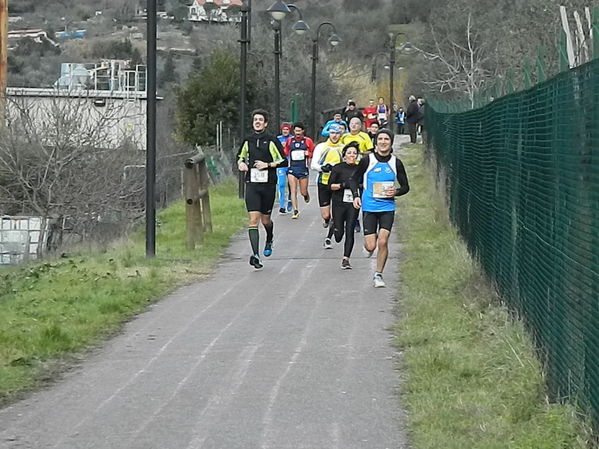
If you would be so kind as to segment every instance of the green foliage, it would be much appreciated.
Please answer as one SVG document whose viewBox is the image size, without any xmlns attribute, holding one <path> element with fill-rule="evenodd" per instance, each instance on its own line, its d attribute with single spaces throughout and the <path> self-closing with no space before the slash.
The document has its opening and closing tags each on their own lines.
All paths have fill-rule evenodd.
<svg viewBox="0 0 599 449">
<path fill-rule="evenodd" d="M 177 92 L 177 134 L 180 140 L 193 144 L 212 144 L 215 140 L 214 131 L 216 126 L 221 120 L 226 124 L 234 124 L 238 119 L 239 97 L 239 65 L 238 56 L 226 50 L 213 50 L 207 65 L 198 73 L 194 73 L 189 79 Z"/>
</svg>

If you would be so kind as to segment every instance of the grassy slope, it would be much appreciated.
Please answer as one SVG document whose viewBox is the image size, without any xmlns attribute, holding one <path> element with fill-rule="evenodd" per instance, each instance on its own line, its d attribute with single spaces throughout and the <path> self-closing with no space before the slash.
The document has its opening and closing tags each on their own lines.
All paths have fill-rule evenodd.
<svg viewBox="0 0 599 449">
<path fill-rule="evenodd" d="M 521 449 L 586 448 L 587 434 L 572 407 L 546 403 L 541 365 L 536 358 L 532 343 L 521 323 L 512 320 L 469 257 L 464 245 L 449 224 L 445 208 L 434 189 L 431 172 L 423 163 L 421 144 L 408 147 L 409 156 L 403 157 L 412 187 L 410 194 L 401 202 L 403 220 L 400 235 L 404 248 L 401 276 L 403 284 L 398 311 L 401 317 L 396 329 L 396 342 L 404 354 L 403 367 L 407 373 L 403 391 L 403 400 L 408 409 L 411 438 L 416 449 L 491 449 L 500 448 Z"/>
<path fill-rule="evenodd" d="M 157 230 L 157 257 L 151 261 L 144 258 L 144 234 L 138 233 L 132 236 L 132 240 L 106 252 L 90 252 L 75 254 L 68 258 L 46 261 L 4 271 L 0 275 L 0 365 L 0 402 L 12 399 L 21 392 L 34 386 L 42 379 L 48 376 L 64 356 L 83 350 L 119 328 L 122 323 L 145 308 L 147 304 L 179 285 L 208 275 L 232 235 L 241 229 L 245 222 L 245 209 L 242 201 L 236 198 L 236 184 L 232 182 L 211 189 L 211 203 L 214 233 L 206 234 L 204 244 L 193 252 L 184 249 L 185 235 L 185 214 L 182 202 L 159 213 L 160 225 Z"/>
</svg>

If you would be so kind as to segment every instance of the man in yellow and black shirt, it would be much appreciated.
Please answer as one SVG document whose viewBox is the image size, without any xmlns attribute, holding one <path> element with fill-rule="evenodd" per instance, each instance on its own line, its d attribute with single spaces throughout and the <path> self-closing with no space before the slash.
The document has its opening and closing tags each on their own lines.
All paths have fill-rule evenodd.
<svg viewBox="0 0 599 449">
<path fill-rule="evenodd" d="M 325 249 L 332 249 L 331 239 L 334 231 L 334 226 L 330 226 L 331 214 L 331 200 L 332 192 L 329 187 L 328 183 L 332 167 L 342 161 L 341 153 L 343 146 L 340 141 L 342 131 L 340 125 L 334 124 L 328 128 L 329 138 L 324 142 L 320 143 L 315 147 L 310 168 L 318 172 L 317 183 L 319 204 L 324 227 L 329 229 L 324 245 Z"/>
<path fill-rule="evenodd" d="M 349 133 L 342 136 L 340 141 L 343 145 L 343 146 L 352 142 L 356 142 L 358 145 L 360 153 L 359 155 L 359 159 L 373 150 L 374 146 L 372 140 L 368 134 L 362 130 L 362 120 L 358 117 L 352 117 L 349 123 Z"/>
<path fill-rule="evenodd" d="M 248 263 L 258 269 L 264 267 L 259 256 L 259 238 L 258 225 L 261 221 L 266 231 L 266 243 L 263 253 L 266 258 L 272 254 L 273 226 L 271 215 L 274 203 L 277 180 L 276 168 L 288 166 L 287 159 L 283 156 L 284 152 L 281 143 L 277 138 L 266 133 L 268 122 L 268 112 L 259 109 L 252 112 L 252 120 L 253 134 L 249 136 L 242 142 L 238 155 L 238 168 L 240 172 L 245 172 L 246 189 L 245 200 L 249 218 L 248 232 L 252 250 L 252 254 Z"/>
</svg>

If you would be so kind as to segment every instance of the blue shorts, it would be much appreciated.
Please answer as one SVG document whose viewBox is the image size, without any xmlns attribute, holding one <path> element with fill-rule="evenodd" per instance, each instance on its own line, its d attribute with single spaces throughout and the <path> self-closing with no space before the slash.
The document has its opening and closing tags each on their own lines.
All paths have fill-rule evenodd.
<svg viewBox="0 0 599 449">
<path fill-rule="evenodd" d="M 290 166 L 288 170 L 288 175 L 292 175 L 298 179 L 300 179 L 307 178 L 309 174 L 308 168 L 305 166 Z"/>
</svg>

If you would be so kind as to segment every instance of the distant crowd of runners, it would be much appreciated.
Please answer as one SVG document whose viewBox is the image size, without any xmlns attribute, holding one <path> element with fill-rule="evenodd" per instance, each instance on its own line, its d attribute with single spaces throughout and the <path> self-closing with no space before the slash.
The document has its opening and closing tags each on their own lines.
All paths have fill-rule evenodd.
<svg viewBox="0 0 599 449">
<path fill-rule="evenodd" d="M 259 223 L 266 230 L 266 240 L 262 253 L 265 258 L 271 256 L 273 251 L 274 224 L 271 217 L 278 189 L 280 214 L 291 213 L 292 220 L 300 217 L 298 191 L 306 204 L 311 200 L 308 187 L 310 169 L 317 172 L 317 191 L 321 215 L 326 233 L 323 244 L 324 249 L 332 249 L 332 238 L 338 243 L 344 241 L 341 269 L 351 269 L 350 257 L 354 246 L 354 232 L 362 230 L 364 237 L 364 247 L 369 257 L 377 250 L 376 270 L 373 276 L 373 287 L 385 287 L 383 272 L 388 256 L 388 242 L 395 215 L 395 197 L 409 193 L 409 184 L 403 163 L 392 153 L 394 136 L 391 130 L 380 126 L 380 120 L 370 121 L 367 133 L 363 130 L 364 118 L 354 105 L 349 104 L 344 117 L 338 114 L 324 125 L 321 134 L 327 140 L 315 145 L 313 140 L 305 135 L 305 127 L 301 122 L 281 124 L 281 134 L 277 137 L 267 134 L 269 116 L 265 110 L 256 110 L 251 113 L 253 133 L 244 139 L 238 152 L 238 169 L 245 174 L 245 200 L 249 218 L 248 232 L 252 253 L 248 262 L 256 269 L 264 267 L 260 253 Z M 362 209 L 362 226 L 359 225 L 359 213 Z"/>
</svg>

